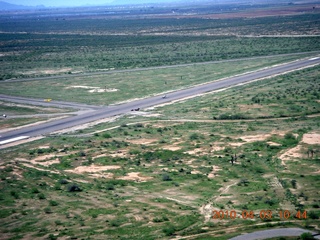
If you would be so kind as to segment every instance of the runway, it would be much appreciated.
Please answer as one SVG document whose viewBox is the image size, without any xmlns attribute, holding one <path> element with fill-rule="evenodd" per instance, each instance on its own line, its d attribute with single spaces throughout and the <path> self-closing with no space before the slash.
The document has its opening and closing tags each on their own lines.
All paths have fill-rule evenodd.
<svg viewBox="0 0 320 240">
<path fill-rule="evenodd" d="M 61 106 L 82 109 L 91 109 L 92 111 L 82 114 L 37 125 L 23 128 L 0 134 L 0 145 L 2 145 L 15 141 L 20 138 L 26 138 L 49 134 L 56 131 L 76 126 L 83 124 L 110 117 L 123 114 L 130 112 L 134 108 L 138 108 L 142 109 L 185 98 L 190 97 L 224 88 L 238 85 L 284 73 L 306 67 L 308 67 L 320 64 L 320 57 L 312 57 L 314 58 L 304 59 L 252 72 L 244 74 L 238 76 L 230 77 L 217 81 L 199 85 L 192 87 L 168 93 L 166 99 L 161 95 L 146 98 L 116 105 L 108 106 L 92 106 L 83 104 L 60 102 L 53 102 L 47 104 L 49 105 L 58 104 L 54 106 Z M 29 99 L 18 97 L 11 97 L 11 99 L 7 99 L 7 101 L 14 101 L 19 99 L 25 103 Z M 0 99 L 6 98 L 1 94 Z M 35 102 L 40 101 L 36 99 L 31 100 Z M 41 103 L 43 105 L 43 99 Z"/>
</svg>

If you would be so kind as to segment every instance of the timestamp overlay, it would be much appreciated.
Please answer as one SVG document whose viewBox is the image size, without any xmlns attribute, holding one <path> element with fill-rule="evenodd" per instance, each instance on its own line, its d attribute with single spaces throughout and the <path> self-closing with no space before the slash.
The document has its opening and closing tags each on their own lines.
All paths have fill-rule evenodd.
<svg viewBox="0 0 320 240">
<path fill-rule="evenodd" d="M 213 210 L 212 213 L 212 218 L 215 219 L 232 219 L 230 220 L 239 219 L 249 219 L 247 220 L 254 219 L 269 220 L 281 218 L 280 219 L 280 220 L 301 219 L 299 220 L 307 219 L 307 211 L 303 210 L 299 210 L 294 212 L 293 211 L 285 210 L 262 210 L 258 211 L 246 210 L 239 211 L 233 210 Z"/>
</svg>

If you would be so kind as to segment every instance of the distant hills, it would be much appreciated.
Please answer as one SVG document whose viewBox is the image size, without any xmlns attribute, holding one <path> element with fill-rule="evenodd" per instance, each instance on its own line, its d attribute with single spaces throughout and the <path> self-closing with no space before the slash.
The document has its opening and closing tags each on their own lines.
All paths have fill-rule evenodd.
<svg viewBox="0 0 320 240">
<path fill-rule="evenodd" d="M 31 9 L 40 8 L 44 8 L 46 7 L 42 5 L 36 6 L 32 6 L 18 5 L 9 3 L 2 1 L 0 1 L 0 10 L 4 11 L 5 10 L 16 10 Z"/>
<path fill-rule="evenodd" d="M 27 6 L 19 5 L 11 4 L 6 2 L 0 1 L 0 9 L 3 10 L 10 10 L 21 9 L 25 9 L 26 7 Z"/>
<path fill-rule="evenodd" d="M 82 0 L 74 7 L 87 6 L 107 6 L 114 5 L 112 6 L 119 5 L 133 5 L 148 4 L 148 3 L 152 4 L 156 4 L 183 3 L 187 4 L 194 3 L 192 4 L 203 3 L 215 3 L 219 4 L 223 3 L 227 4 L 228 3 L 248 3 L 254 0 L 215 0 L 211 1 L 207 0 L 134 0 L 136 1 L 128 0 L 100 0 L 100 4 L 93 4 L 88 0 Z M 32 6 L 32 0 L 27 3 L 29 6 L 13 4 L 0 0 L 0 11 L 20 10 L 25 9 L 35 9 L 51 7 L 53 6 L 52 0 L 43 0 L 41 3 L 45 5 Z M 59 5 L 62 7 L 68 5 L 71 7 L 72 5 L 72 1 L 70 1 L 70 5 L 68 0 L 62 1 L 64 0 L 60 0 L 55 2 L 55 8 Z M 291 0 L 255 0 L 256 3 L 261 2 L 267 2 L 271 3 L 280 2 L 288 2 Z M 300 0 L 300 2 L 306 2 L 310 0 Z M 88 2 L 88 4 L 84 3 Z"/>
<path fill-rule="evenodd" d="M 104 6 L 111 5 L 136 5 L 152 3 L 153 4 L 159 4 L 176 3 L 180 3 L 201 2 L 206 2 L 209 0 L 155 0 L 134 0 L 136 1 L 128 0 L 105 0 L 104 4 L 99 4 L 101 6 L 106 5 Z M 43 8 L 50 7 L 59 5 L 62 1 L 55 2 L 55 5 L 53 4 L 51 0 L 44 0 L 42 1 L 43 5 L 36 6 L 32 6 L 32 1 L 28 2 L 28 6 L 24 5 L 22 5 L 12 4 L 4 1 L 0 1 L 0 10 L 17 10 L 28 9 Z M 86 2 L 85 0 L 82 0 L 81 3 L 75 4 L 75 6 L 98 6 L 98 4 L 93 4 L 90 0 L 87 0 L 88 4 L 80 4 Z M 68 0 L 66 0 L 63 5 L 60 6 L 63 7 L 67 5 L 72 6 L 72 4 L 68 5 Z M 101 2 L 99 3 L 104 2 L 104 1 L 99 1 Z"/>
</svg>

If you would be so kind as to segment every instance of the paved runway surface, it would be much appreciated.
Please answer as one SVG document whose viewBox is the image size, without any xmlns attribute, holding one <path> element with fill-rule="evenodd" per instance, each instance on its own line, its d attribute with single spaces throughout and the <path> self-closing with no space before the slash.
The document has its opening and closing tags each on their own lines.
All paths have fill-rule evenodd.
<svg viewBox="0 0 320 240">
<path fill-rule="evenodd" d="M 295 70 L 301 68 L 320 64 L 320 57 L 305 59 L 284 64 L 233 77 L 230 77 L 222 80 L 196 86 L 190 88 L 177 91 L 167 94 L 167 98 L 162 98 L 162 96 L 156 96 L 117 105 L 103 107 L 97 106 L 91 106 L 83 104 L 56 102 L 52 100 L 51 104 L 64 104 L 70 107 L 85 109 L 95 109 L 95 111 L 90 112 L 79 115 L 66 118 L 20 129 L 0 134 L 0 145 L 7 144 L 5 143 L 16 141 L 17 138 L 25 138 L 48 134 L 60 130 L 72 127 L 94 121 L 105 118 L 127 113 L 131 111 L 131 109 L 136 108 L 142 109 L 172 101 L 177 100 L 220 89 L 245 83 L 259 79 Z M 33 99 L 33 101 L 38 101 L 40 100 Z M 23 102 L 25 100 L 21 98 Z"/>
</svg>

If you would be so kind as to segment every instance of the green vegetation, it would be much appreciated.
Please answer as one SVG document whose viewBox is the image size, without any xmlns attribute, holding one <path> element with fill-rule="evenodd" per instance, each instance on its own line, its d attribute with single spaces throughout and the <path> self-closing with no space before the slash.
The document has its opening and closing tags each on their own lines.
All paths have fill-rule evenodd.
<svg viewBox="0 0 320 240">
<path fill-rule="evenodd" d="M 307 35 L 319 31 L 318 19 L 320 14 L 307 14 L 299 16 L 293 16 L 258 18 L 223 19 L 219 20 L 203 19 L 177 19 L 173 18 L 165 19 L 117 19 L 83 18 L 60 20 L 55 18 L 34 16 L 31 14 L 20 18 L 14 18 L 4 15 L 2 20 L 0 39 L 2 52 L 0 69 L 1 73 L 0 79 L 20 78 L 64 74 L 70 75 L 74 73 L 145 67 L 201 62 L 257 56 L 314 51 L 320 50 L 319 37 L 263 37 L 259 35 L 275 35 L 279 34 L 288 35 Z"/>
<path fill-rule="evenodd" d="M 310 68 L 209 94 L 146 111 L 159 114 L 151 116 L 128 115 L 84 130 L 67 134 L 49 136 L 40 140 L 1 150 L 0 183 L 0 235 L 9 239 L 37 238 L 46 239 L 167 239 L 177 236 L 191 236 L 195 239 L 228 239 L 242 232 L 275 227 L 299 226 L 317 231 L 320 227 L 319 217 L 320 181 L 319 172 L 320 160 L 320 103 L 319 66 Z M 2 79 L 26 77 L 82 71 L 92 71 L 115 68 L 119 69 L 201 62 L 215 60 L 319 50 L 319 37 L 235 37 L 227 34 L 251 35 L 286 33 L 306 34 L 318 29 L 318 13 L 281 17 L 215 20 L 209 19 L 128 19 L 98 20 L 84 17 L 64 20 L 55 18 L 37 20 L 33 14 L 10 20 L 5 16 L 0 17 L 6 24 L 1 25 L 0 39 L 2 44 L 1 67 Z M 21 82 L 1 82 L 0 93 L 75 101 L 91 104 L 108 104 L 194 85 L 308 56 L 307 54 L 230 61 L 127 72 L 115 72 L 104 75 L 80 76 Z M 29 110 L 19 106 L 8 109 L 8 104 L 0 108 L 16 113 L 35 113 L 42 110 Z M 226 215 L 235 210 L 236 218 L 213 219 L 213 209 Z M 70 88 L 74 86 L 87 86 L 102 89 L 119 89 L 114 92 L 103 91 L 90 93 L 84 88 Z M 57 73 L 43 71 L 61 68 L 65 70 Z M 223 30 L 225 36 L 208 35 Z M 300 239 L 310 239 L 306 233 Z M 14 124 L 7 119 L 5 124 Z"/>
<path fill-rule="evenodd" d="M 297 55 L 291 56 L 281 56 L 268 58 L 250 59 L 208 64 L 204 65 L 195 65 L 162 69 L 156 69 L 133 72 L 125 72 L 102 75 L 84 76 L 77 76 L 60 79 L 55 79 L 21 82 L 20 83 L 0 82 L 0 93 L 21 96 L 43 98 L 50 98 L 57 100 L 77 102 L 81 102 L 91 104 L 106 105 L 131 99 L 144 97 L 183 88 L 216 80 L 226 77 L 247 72 L 300 58 L 303 56 Z M 118 91 L 109 91 L 115 89 Z"/>
</svg>

